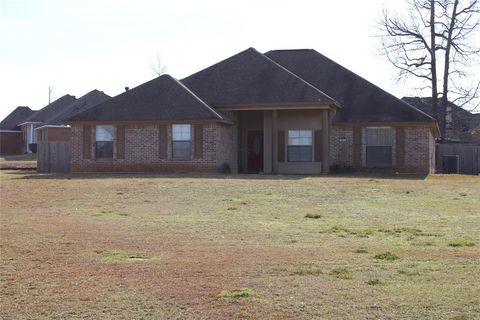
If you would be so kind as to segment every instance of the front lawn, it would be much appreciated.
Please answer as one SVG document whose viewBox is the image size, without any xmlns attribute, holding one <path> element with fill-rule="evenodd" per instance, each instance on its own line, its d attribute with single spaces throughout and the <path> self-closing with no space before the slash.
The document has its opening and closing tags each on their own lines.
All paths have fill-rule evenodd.
<svg viewBox="0 0 480 320">
<path fill-rule="evenodd" d="M 0 318 L 5 319 L 217 319 L 479 319 L 480 313 L 480 178 L 471 176 L 387 177 L 380 178 L 362 177 L 241 176 L 95 175 L 43 175 L 26 172 L 2 171 L 0 175 L 1 201 L 0 229 L 1 261 Z"/>
</svg>

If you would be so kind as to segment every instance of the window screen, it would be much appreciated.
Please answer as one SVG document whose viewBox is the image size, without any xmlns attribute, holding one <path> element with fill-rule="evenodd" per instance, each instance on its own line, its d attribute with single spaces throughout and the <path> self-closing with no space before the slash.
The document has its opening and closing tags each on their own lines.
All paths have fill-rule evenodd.
<svg viewBox="0 0 480 320">
<path fill-rule="evenodd" d="M 113 149 L 114 133 L 114 129 L 112 125 L 97 125 L 95 132 L 95 158 L 113 158 Z"/>
<path fill-rule="evenodd" d="M 190 145 L 191 141 L 191 125 L 187 124 L 177 124 L 172 126 L 172 158 L 175 159 L 187 160 L 190 159 L 191 153 L 191 149 Z"/>
<path fill-rule="evenodd" d="M 388 166 L 392 165 L 392 157 L 393 135 L 393 128 L 366 128 L 365 132 L 366 134 L 366 160 L 367 166 Z"/>
<path fill-rule="evenodd" d="M 288 137 L 287 156 L 289 162 L 312 162 L 312 130 L 288 130 Z"/>
</svg>

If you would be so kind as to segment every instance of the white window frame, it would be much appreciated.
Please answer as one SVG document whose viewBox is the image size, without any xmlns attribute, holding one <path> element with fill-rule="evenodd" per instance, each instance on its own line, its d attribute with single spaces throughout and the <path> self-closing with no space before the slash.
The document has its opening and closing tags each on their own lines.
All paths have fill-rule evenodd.
<svg viewBox="0 0 480 320">
<path fill-rule="evenodd" d="M 177 160 L 190 160 L 192 155 L 191 149 L 192 137 L 192 124 L 172 124 L 171 128 L 172 132 L 172 159 Z M 176 144 L 184 145 L 188 145 L 187 149 L 189 154 L 179 154 L 181 155 L 176 154 Z"/>
<path fill-rule="evenodd" d="M 394 165 L 393 153 L 394 145 L 394 127 L 365 127 L 365 153 L 366 157 L 365 162 L 367 166 L 372 167 L 378 166 L 382 167 L 386 167 Z M 369 162 L 369 147 L 390 148 L 390 163 L 385 163 L 373 164 Z M 388 134 L 378 134 L 382 131 L 388 131 Z"/>
<path fill-rule="evenodd" d="M 312 162 L 314 153 L 313 146 L 313 130 L 307 129 L 296 129 L 292 130 L 287 130 L 287 162 Z M 308 160 L 304 159 L 301 160 L 297 159 L 292 160 L 291 157 L 290 151 L 292 147 L 310 147 L 310 156 Z"/>
<path fill-rule="evenodd" d="M 94 146 L 95 156 L 96 159 L 113 159 L 114 155 L 114 151 L 115 131 L 115 127 L 112 125 L 108 125 L 105 124 L 101 125 L 96 125 L 95 128 L 95 142 Z M 111 156 L 105 156 L 107 157 L 99 156 L 98 157 L 97 146 L 97 142 L 110 142 L 112 145 L 111 150 Z M 102 127 L 107 127 L 111 128 L 111 137 L 99 136 L 102 132 L 98 129 Z"/>
</svg>

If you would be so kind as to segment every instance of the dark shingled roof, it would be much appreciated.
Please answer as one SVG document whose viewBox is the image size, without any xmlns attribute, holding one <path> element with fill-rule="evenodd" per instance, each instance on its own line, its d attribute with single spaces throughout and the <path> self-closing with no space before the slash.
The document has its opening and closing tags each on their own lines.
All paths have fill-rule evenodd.
<svg viewBox="0 0 480 320">
<path fill-rule="evenodd" d="M 75 101 L 76 99 L 75 97 L 67 94 L 56 100 L 51 103 L 33 114 L 21 123 L 28 122 L 38 122 L 42 123 L 61 112 L 66 107 Z"/>
<path fill-rule="evenodd" d="M 248 49 L 181 80 L 184 84 L 209 104 L 215 107 L 219 106 L 282 103 L 311 102 L 335 102 L 331 98 L 318 89 L 276 63 L 253 48 Z"/>
<path fill-rule="evenodd" d="M 66 107 L 61 111 L 50 118 L 44 122 L 44 125 L 60 125 L 64 123 L 66 119 L 78 113 L 93 107 L 111 98 L 111 97 L 100 91 L 95 89 L 86 94 L 75 101 Z"/>
<path fill-rule="evenodd" d="M 392 122 L 435 121 L 432 117 L 404 102 L 366 80 L 312 49 L 303 49 L 301 50 L 281 50 L 269 51 L 265 55 L 296 74 L 324 92 L 340 103 L 342 107 L 337 113 L 334 120 L 338 122 Z"/>
<path fill-rule="evenodd" d="M 449 102 L 448 105 L 452 110 L 454 125 L 455 128 L 468 132 L 474 130 L 480 123 L 480 114 L 474 114 L 451 102 Z M 430 115 L 433 116 L 431 112 L 432 98 L 430 97 L 403 97 L 402 100 Z"/>
<path fill-rule="evenodd" d="M 70 117 L 67 121 L 138 121 L 161 120 L 178 120 L 217 119 L 219 120 L 224 119 L 181 83 L 169 75 L 163 75 L 138 86 L 108 100 L 94 107 Z"/>
<path fill-rule="evenodd" d="M 4 119 L 0 122 L 0 130 L 20 130 L 19 124 L 36 112 L 36 111 L 32 110 L 28 107 L 24 106 L 19 106 L 14 110 Z"/>
</svg>

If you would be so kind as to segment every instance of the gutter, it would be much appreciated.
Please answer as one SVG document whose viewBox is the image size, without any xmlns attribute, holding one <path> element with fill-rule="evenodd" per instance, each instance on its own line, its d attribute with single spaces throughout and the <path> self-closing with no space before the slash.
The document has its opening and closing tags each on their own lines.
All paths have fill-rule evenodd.
<svg viewBox="0 0 480 320">
<path fill-rule="evenodd" d="M 33 130 L 38 130 L 44 128 L 70 128 L 70 126 L 68 125 L 45 125 L 38 127 Z"/>
</svg>

